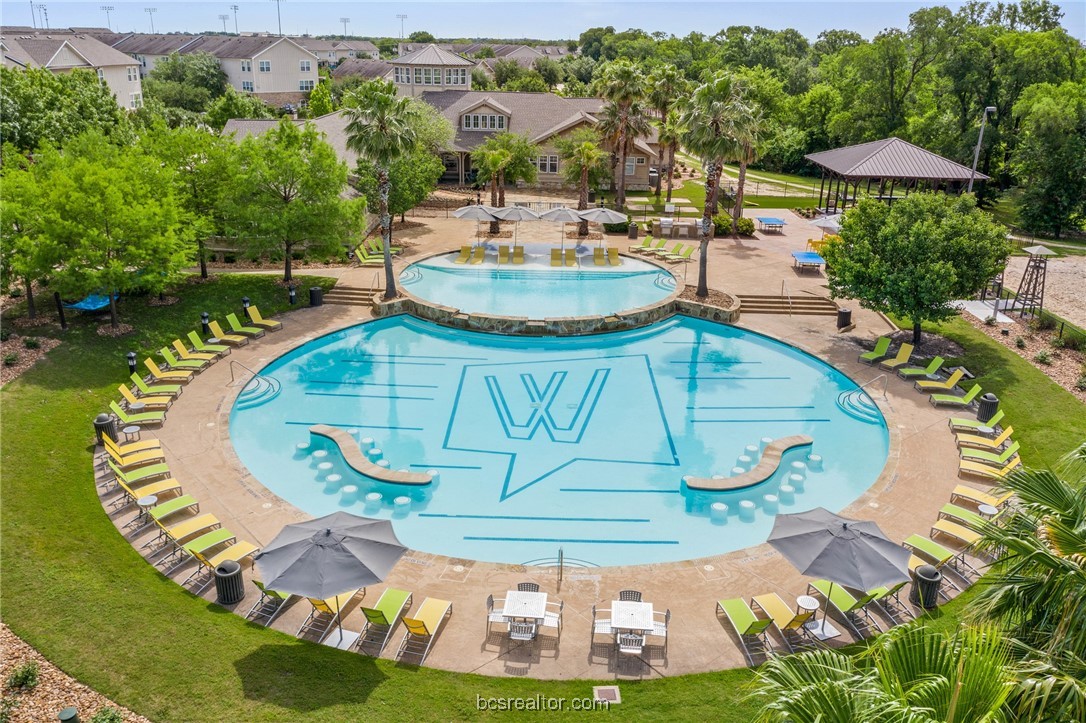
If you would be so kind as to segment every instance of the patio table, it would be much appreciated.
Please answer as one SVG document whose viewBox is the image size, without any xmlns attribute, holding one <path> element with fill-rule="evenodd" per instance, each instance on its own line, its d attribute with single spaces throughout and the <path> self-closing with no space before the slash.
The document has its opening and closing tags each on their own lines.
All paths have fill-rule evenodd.
<svg viewBox="0 0 1086 723">
<path fill-rule="evenodd" d="M 613 601 L 611 608 L 611 626 L 613 630 L 622 631 L 634 631 L 644 633 L 651 633 L 654 628 L 654 613 L 652 604 L 647 602 L 619 601 Z"/>
<path fill-rule="evenodd" d="M 799 251 L 795 251 L 791 254 L 794 260 L 794 267 L 801 270 L 811 268 L 819 271 L 826 261 L 817 252 Z"/>
<path fill-rule="evenodd" d="M 782 233 L 783 229 L 786 224 L 785 220 L 777 217 L 756 217 L 760 230 L 768 232 L 775 232 Z"/>
<path fill-rule="evenodd" d="M 510 590 L 506 594 L 502 615 L 508 619 L 527 619 L 540 621 L 544 619 L 546 611 L 548 594 L 543 592 L 530 592 L 515 590 Z"/>
</svg>

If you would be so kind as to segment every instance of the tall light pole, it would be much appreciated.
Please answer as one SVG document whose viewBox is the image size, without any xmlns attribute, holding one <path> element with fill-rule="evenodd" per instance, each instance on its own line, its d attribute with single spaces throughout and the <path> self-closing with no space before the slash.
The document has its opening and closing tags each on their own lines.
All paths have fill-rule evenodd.
<svg viewBox="0 0 1086 723">
<path fill-rule="evenodd" d="M 153 35 L 155 31 L 153 20 L 154 13 L 158 12 L 156 7 L 149 7 L 143 9 L 148 14 L 150 19 L 151 29 Z"/>
<path fill-rule="evenodd" d="M 973 189 L 973 185 L 980 154 L 984 133 L 987 118 L 990 113 L 996 113 L 997 107 L 989 106 L 984 109 L 982 116 L 982 123 L 980 129 L 969 180 L 967 191 L 971 193 Z"/>
<path fill-rule="evenodd" d="M 49 25 L 47 7 L 45 4 L 38 4 L 37 7 L 41 15 L 41 24 L 45 29 L 49 29 Z"/>
<path fill-rule="evenodd" d="M 239 6 L 235 4 L 230 6 L 230 9 L 233 11 L 235 23 L 235 34 L 239 36 L 238 25 L 237 14 Z"/>
<path fill-rule="evenodd" d="M 115 10 L 114 6 L 106 5 L 100 6 L 100 10 L 104 11 L 107 17 L 107 29 L 112 30 L 110 22 L 110 13 Z"/>
<path fill-rule="evenodd" d="M 400 20 L 401 24 L 401 33 L 400 38 L 403 39 L 404 37 L 404 21 L 409 17 L 405 14 L 397 14 L 396 17 Z"/>
<path fill-rule="evenodd" d="M 222 22 L 223 26 L 223 31 L 225 35 L 227 31 L 226 23 L 230 16 L 227 14 L 219 14 L 218 17 Z"/>
<path fill-rule="evenodd" d="M 37 15 L 34 2 L 30 0 L 31 13 L 32 21 L 32 25 L 36 30 L 37 26 Z"/>
<path fill-rule="evenodd" d="M 344 30 L 343 34 L 345 38 L 347 35 L 347 26 L 351 19 L 347 17 L 342 17 L 338 19 L 342 24 L 343 22 Z"/>
<path fill-rule="evenodd" d="M 280 4 L 280 0 L 275 0 L 277 8 L 278 32 L 279 36 L 283 36 L 282 30 L 281 17 Z"/>
</svg>

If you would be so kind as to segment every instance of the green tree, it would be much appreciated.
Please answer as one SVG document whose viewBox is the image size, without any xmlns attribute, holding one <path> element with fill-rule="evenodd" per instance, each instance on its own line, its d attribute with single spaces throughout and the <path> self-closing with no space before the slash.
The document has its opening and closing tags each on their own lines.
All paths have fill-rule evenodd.
<svg viewBox="0 0 1086 723">
<path fill-rule="evenodd" d="M 578 188 L 578 210 L 586 210 L 588 205 L 589 188 L 598 183 L 607 159 L 607 152 L 600 147 L 600 139 L 598 133 L 590 129 L 581 129 L 555 143 L 560 158 L 564 181 Z M 578 236 L 588 236 L 588 221 L 581 221 L 578 225 Z"/>
<path fill-rule="evenodd" d="M 99 133 L 90 133 L 71 140 L 62 152 L 48 148 L 37 156 L 42 168 L 42 235 L 58 249 L 61 265 L 53 271 L 53 285 L 66 295 L 79 296 L 91 293 L 109 294 L 111 326 L 119 327 L 116 295 L 139 289 L 160 293 L 191 262 L 190 245 L 175 196 L 173 170 L 135 146 L 117 147 Z"/>
<path fill-rule="evenodd" d="M 700 230 L 699 276 L 696 295 L 701 298 L 708 297 L 707 276 L 707 260 L 709 243 L 714 234 L 712 218 L 716 215 L 719 197 L 721 172 L 725 161 L 736 157 L 740 145 L 736 125 L 748 110 L 739 84 L 731 74 L 720 72 L 694 90 L 688 105 L 680 113 L 679 124 L 685 130 L 684 145 L 703 159 L 705 175 L 705 200 Z"/>
<path fill-rule="evenodd" d="M 685 97 L 689 90 L 689 82 L 675 66 L 670 64 L 663 64 L 653 68 L 646 79 L 648 88 L 647 100 L 656 113 L 656 125 L 659 133 L 667 136 L 666 126 L 670 112 L 677 100 Z M 668 136 L 669 143 L 665 144 L 661 139 L 660 148 L 667 148 L 668 156 L 665 163 L 667 175 L 667 200 L 670 201 L 672 192 L 674 156 L 675 148 L 671 145 L 679 140 L 672 134 Z M 657 183 L 656 192 L 657 198 L 661 195 L 662 184 Z"/>
<path fill-rule="evenodd" d="M 253 252 L 262 253 L 274 250 L 284 254 L 284 282 L 292 281 L 292 258 L 294 250 L 301 246 L 314 253 L 332 253 L 342 249 L 357 231 L 363 215 L 361 199 L 345 201 L 340 196 L 347 188 L 348 169 L 310 123 L 303 127 L 283 118 L 277 126 L 261 136 L 250 136 L 242 141 L 239 151 L 238 178 L 227 201 L 229 217 L 239 233 L 241 241 Z"/>
<path fill-rule="evenodd" d="M 526 70 L 514 60 L 510 59 L 500 59 L 491 64 L 491 66 L 497 87 L 502 88 L 507 84 L 519 78 Z"/>
<path fill-rule="evenodd" d="M 581 49 L 581 55 L 597 61 L 600 60 L 603 50 L 603 44 L 605 39 L 615 34 L 615 28 L 612 26 L 591 28 L 581 33 L 579 37 L 579 45 Z"/>
<path fill-rule="evenodd" d="M 478 182 L 489 186 L 492 207 L 499 207 L 499 178 L 511 160 L 508 150 L 498 146 L 489 139 L 478 146 L 472 154 L 473 165 L 477 173 L 476 177 Z M 497 234 L 500 230 L 500 221 L 490 221 L 490 234 Z M 504 206 L 504 190 L 502 191 L 503 201 Z"/>
<path fill-rule="evenodd" d="M 312 117 L 317 117 L 329 114 L 334 111 L 334 106 L 330 83 L 328 82 L 321 82 L 316 85 L 309 95 L 308 102 L 308 106 L 309 112 Z"/>
<path fill-rule="evenodd" d="M 592 82 L 598 63 L 590 57 L 586 56 L 565 56 L 561 63 L 565 68 L 565 75 L 568 80 L 575 79 L 586 85 Z"/>
<path fill-rule="evenodd" d="M 584 98 L 590 96 L 590 91 L 588 86 L 582 82 L 576 79 L 567 79 L 562 86 L 557 92 L 558 95 L 569 98 Z"/>
<path fill-rule="evenodd" d="M 484 70 L 477 66 L 471 70 L 471 82 L 472 90 L 487 90 L 492 89 L 494 85 L 491 79 Z"/>
<path fill-rule="evenodd" d="M 620 171 L 616 180 L 617 190 L 616 202 L 619 208 L 624 208 L 626 200 L 625 188 L 626 184 L 624 168 L 628 151 L 627 139 L 630 135 L 630 112 L 634 104 L 645 97 L 647 89 L 644 76 L 639 68 L 626 60 L 617 60 L 605 66 L 597 83 L 597 92 L 613 109 L 617 121 L 618 131 L 616 140 L 618 155 L 617 161 Z"/>
<path fill-rule="evenodd" d="M 426 31 L 414 31 L 408 36 L 407 41 L 414 44 L 428 44 L 436 42 L 436 38 L 430 33 Z"/>
<path fill-rule="evenodd" d="M 414 108 L 408 98 L 397 97 L 395 86 L 385 81 L 375 81 L 362 86 L 347 97 L 344 102 L 347 119 L 347 146 L 374 165 L 377 178 L 378 202 L 382 231 L 386 287 L 385 298 L 390 299 L 397 295 L 391 256 L 391 218 L 389 214 L 389 198 L 391 183 L 389 168 L 393 161 L 413 151 L 417 146 L 417 137 L 412 124 Z"/>
<path fill-rule="evenodd" d="M 255 97 L 238 93 L 231 87 L 208 107 L 206 115 L 207 124 L 217 130 L 221 130 L 229 119 L 240 118 L 251 119 L 274 118 L 275 116 L 271 109 L 262 101 Z"/>
<path fill-rule="evenodd" d="M 84 70 L 75 70 L 69 73 L 55 74 L 46 69 L 34 68 L 14 70 L 2 65 L 0 69 L 0 138 L 21 151 L 32 151 L 46 142 L 61 147 L 68 139 L 89 131 L 97 131 L 121 141 L 127 140 L 131 133 L 127 118 L 105 85 L 99 82 L 94 73 Z"/>
<path fill-rule="evenodd" d="M 494 50 L 491 46 L 483 46 L 475 53 L 475 57 L 479 59 L 492 58 L 496 57 Z"/>
<path fill-rule="evenodd" d="M 670 203 L 672 199 L 674 171 L 675 170 L 676 154 L 685 132 L 680 123 L 680 116 L 677 110 L 671 110 L 659 126 L 658 133 L 658 143 L 661 150 L 666 150 L 665 167 L 667 192 L 666 193 L 666 202 Z"/>
<path fill-rule="evenodd" d="M 36 318 L 36 305 L 32 284 L 50 272 L 58 260 L 55 246 L 43 233 L 42 189 L 39 183 L 38 170 L 28 157 L 12 152 L 6 155 L 0 174 L 3 191 L 3 213 L 1 217 L 3 243 L 0 247 L 0 278 L 5 288 L 14 283 L 22 283 L 26 294 L 28 318 Z"/>
<path fill-rule="evenodd" d="M 210 102 L 224 94 L 228 86 L 227 77 L 218 58 L 208 53 L 199 52 L 185 55 L 174 53 L 158 61 L 143 83 L 144 90 L 147 96 L 157 98 L 166 105 L 197 112 L 206 110 Z"/>
<path fill-rule="evenodd" d="M 533 70 L 542 78 L 548 88 L 552 88 L 563 81 L 564 75 L 564 69 L 562 65 L 553 59 L 548 57 L 543 57 L 535 60 L 532 66 Z"/>
<path fill-rule="evenodd" d="M 759 720 L 771 722 L 800 721 L 889 723 L 935 721 L 950 723 L 973 723 L 979 721 L 1001 721 L 1009 718 L 1006 702 L 1013 685 L 1009 644 L 993 630 L 984 628 L 961 628 L 949 634 L 929 629 L 919 622 L 896 627 L 875 639 L 865 652 L 852 656 L 828 648 L 789 656 L 772 656 L 756 674 L 758 687 L 754 695 L 766 699 Z"/>
<path fill-rule="evenodd" d="M 1003 227 L 977 208 L 971 195 L 955 197 L 932 193 L 915 193 L 889 206 L 881 201 L 865 198 L 845 214 L 839 238 L 827 244 L 823 252 L 827 265 L 827 274 L 832 297 L 856 298 L 863 307 L 904 317 L 913 324 L 913 344 L 920 343 L 921 323 L 949 318 L 959 313 L 952 301 L 970 298 L 1003 269 L 1010 250 Z"/>
<path fill-rule="evenodd" d="M 543 77 L 537 71 L 531 70 L 522 73 L 517 77 L 503 86 L 503 90 L 515 92 L 547 92 L 549 88 Z"/>
<path fill-rule="evenodd" d="M 739 164 L 734 205 L 732 212 L 732 234 L 738 235 L 738 222 L 742 215 L 744 193 L 747 170 L 749 165 L 757 160 L 760 142 L 763 138 L 765 133 L 765 122 L 760 108 L 752 103 L 745 103 L 743 112 L 736 118 L 735 127 L 735 135 L 737 143 L 737 151 L 736 158 Z"/>
<path fill-rule="evenodd" d="M 638 101 L 631 104 L 623 117 L 618 106 L 611 104 L 605 104 L 598 116 L 599 122 L 596 127 L 600 134 L 609 153 L 610 187 L 611 192 L 616 192 L 616 180 L 619 176 L 620 148 L 624 149 L 624 154 L 628 156 L 632 149 L 637 138 L 647 136 L 651 130 L 648 111 L 643 102 Z M 620 137 L 625 129 L 625 141 L 620 143 Z M 625 162 L 623 161 L 621 173 L 625 173 Z"/>
</svg>

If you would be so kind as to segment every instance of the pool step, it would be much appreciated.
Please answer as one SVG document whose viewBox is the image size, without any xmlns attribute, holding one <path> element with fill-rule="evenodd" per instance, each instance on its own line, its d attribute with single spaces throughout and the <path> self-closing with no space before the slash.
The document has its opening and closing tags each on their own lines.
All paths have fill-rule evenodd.
<svg viewBox="0 0 1086 723">
<path fill-rule="evenodd" d="M 765 295 L 740 295 L 738 297 L 741 303 L 741 313 L 748 314 L 814 315 L 823 316 L 837 316 L 837 305 L 829 298 L 805 295 L 795 296 Z"/>
<path fill-rule="evenodd" d="M 375 289 L 338 285 L 324 295 L 324 303 L 332 305 L 363 306 L 369 306 L 375 293 L 381 289 Z"/>
<path fill-rule="evenodd" d="M 562 561 L 563 568 L 591 568 L 600 567 L 596 563 L 576 558 L 564 557 Z M 557 567 L 560 560 L 556 557 L 547 557 L 527 561 L 523 563 L 524 566 L 539 567 Z"/>
<path fill-rule="evenodd" d="M 837 404 L 840 409 L 850 416 L 861 421 L 874 424 L 882 424 L 882 416 L 876 404 L 863 389 L 858 388 L 840 393 L 837 398 Z"/>
</svg>

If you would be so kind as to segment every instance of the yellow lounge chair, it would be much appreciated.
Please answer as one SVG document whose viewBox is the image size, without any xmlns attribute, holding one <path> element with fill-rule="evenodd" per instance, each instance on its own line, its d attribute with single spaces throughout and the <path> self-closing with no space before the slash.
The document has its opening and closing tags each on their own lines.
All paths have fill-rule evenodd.
<svg viewBox="0 0 1086 723">
<path fill-rule="evenodd" d="M 452 614 L 452 603 L 448 601 L 432 598 L 425 599 L 414 617 L 403 617 L 403 623 L 407 629 L 401 641 L 396 657 L 399 658 L 405 654 L 418 655 L 420 665 L 424 660 L 445 621 Z"/>
<path fill-rule="evenodd" d="M 173 403 L 173 397 L 167 396 L 154 396 L 136 397 L 128 387 L 122 384 L 118 388 L 124 399 L 129 405 L 130 409 L 132 404 L 143 404 L 148 410 L 161 409 L 167 409 Z"/>
<path fill-rule="evenodd" d="M 511 263 L 511 254 L 510 247 L 505 245 L 500 245 L 498 248 L 498 264 L 507 264 Z"/>
<path fill-rule="evenodd" d="M 992 450 L 998 450 L 1008 441 L 1010 436 L 1013 432 L 1013 426 L 1007 426 L 996 438 L 990 438 L 979 435 L 967 434 L 956 434 L 956 440 L 958 448 L 969 447 Z"/>
<path fill-rule="evenodd" d="M 525 264 L 524 248 L 521 246 L 515 246 L 512 251 L 512 264 Z"/>
<path fill-rule="evenodd" d="M 948 390 L 953 389 L 963 377 L 965 373 L 960 369 L 956 369 L 948 379 L 942 381 L 928 380 L 918 380 L 914 385 L 917 390 L 924 392 Z"/>
<path fill-rule="evenodd" d="M 156 380 L 165 381 L 172 381 L 184 383 L 190 382 L 195 372 L 190 371 L 178 370 L 161 371 L 151 358 L 145 358 L 145 364 L 151 374 Z"/>
<path fill-rule="evenodd" d="M 892 370 L 907 363 L 910 359 L 914 348 L 912 344 L 906 343 L 902 343 L 895 358 L 882 360 L 879 364 L 882 368 Z"/>
<path fill-rule="evenodd" d="M 248 310 L 249 314 L 250 322 L 255 325 L 266 329 L 270 331 L 276 331 L 282 329 L 282 323 L 278 321 L 264 319 L 259 310 L 255 305 L 251 305 Z"/>
<path fill-rule="evenodd" d="M 463 245 L 458 256 L 452 261 L 457 264 L 466 264 L 470 257 L 472 252 L 472 247 L 469 245 Z"/>
<path fill-rule="evenodd" d="M 106 449 L 112 449 L 117 456 L 124 456 L 141 452 L 154 450 L 161 451 L 162 449 L 161 444 L 157 439 L 149 438 L 129 443 L 119 444 L 111 439 L 107 435 L 103 435 L 103 441 Z"/>
<path fill-rule="evenodd" d="M 752 598 L 752 606 L 760 609 L 773 620 L 773 625 L 777 630 L 790 652 L 794 652 L 797 646 L 817 644 L 818 642 L 803 625 L 814 617 L 815 611 L 809 611 L 797 612 L 776 593 L 769 593 Z"/>
<path fill-rule="evenodd" d="M 1013 496 L 1013 492 L 1007 492 L 996 495 L 992 495 L 985 492 L 966 485 L 957 485 L 951 493 L 951 500 L 952 502 L 958 499 L 966 499 L 978 505 L 984 504 L 996 508 L 1000 507 L 1005 503 Z"/>
<path fill-rule="evenodd" d="M 931 528 L 930 536 L 934 538 L 937 533 L 951 538 L 959 542 L 967 547 L 973 547 L 983 536 L 965 526 L 945 518 L 938 520 Z"/>
<path fill-rule="evenodd" d="M 233 334 L 229 334 L 225 333 L 217 321 L 214 320 L 209 322 L 209 327 L 212 333 L 217 340 L 232 346 L 241 346 L 248 343 L 248 339 L 244 336 Z"/>
<path fill-rule="evenodd" d="M 553 267 L 558 267 L 563 265 L 562 258 L 562 253 L 561 249 L 553 248 L 552 247 L 550 257 L 550 265 Z"/>
<path fill-rule="evenodd" d="M 578 262 L 575 249 L 566 249 L 564 258 L 565 266 L 574 267 L 578 265 Z"/>
<path fill-rule="evenodd" d="M 475 248 L 473 252 L 472 256 L 470 260 L 470 264 L 474 265 L 481 264 L 484 260 L 486 251 L 485 247 L 480 245 Z"/>
<path fill-rule="evenodd" d="M 192 551 L 193 556 L 200 564 L 197 569 L 183 584 L 187 583 L 199 574 L 202 570 L 206 570 L 209 574 L 208 580 L 199 587 L 196 592 L 202 592 L 214 579 L 213 571 L 223 562 L 228 561 L 240 562 L 258 552 L 260 548 L 256 545 L 246 541 L 237 541 L 232 545 L 212 557 L 208 557 L 202 552 Z"/>
<path fill-rule="evenodd" d="M 176 478 L 167 478 L 145 483 L 127 482 L 119 476 L 116 481 L 124 494 L 122 498 L 134 503 L 142 497 L 153 495 L 159 497 L 171 493 L 181 494 L 181 483 Z"/>
<path fill-rule="evenodd" d="M 312 610 L 297 632 L 299 638 L 314 632 L 318 634 L 317 643 L 322 640 L 341 617 L 344 609 L 362 588 L 358 588 L 324 600 L 307 598 L 312 606 Z"/>
<path fill-rule="evenodd" d="M 1002 467 L 992 466 L 979 461 L 967 460 L 961 460 L 959 463 L 959 476 L 963 474 L 967 474 L 990 479 L 1003 479 L 1021 464 L 1021 457 L 1015 457 Z"/>
<path fill-rule="evenodd" d="M 117 452 L 115 448 L 107 445 L 106 450 L 110 460 L 118 467 L 122 470 L 127 472 L 139 467 L 152 464 L 159 464 L 165 461 L 163 453 L 161 449 L 151 449 L 124 454 Z"/>
<path fill-rule="evenodd" d="M 601 247 L 595 247 L 593 250 L 593 254 L 594 264 L 598 266 L 603 266 L 607 265 L 605 250 Z"/>
<path fill-rule="evenodd" d="M 191 351 L 184 345 L 180 339 L 175 339 L 172 343 L 173 348 L 177 353 L 177 357 L 182 360 L 213 361 L 218 357 L 218 353 Z"/>
<path fill-rule="evenodd" d="M 611 247 L 607 249 L 607 255 L 609 264 L 615 266 L 621 265 L 622 263 L 618 248 Z"/>
</svg>

